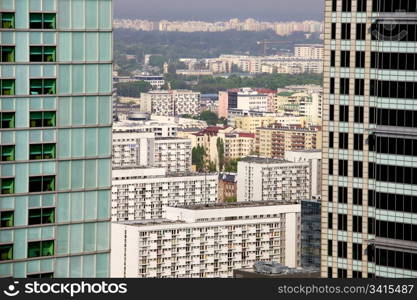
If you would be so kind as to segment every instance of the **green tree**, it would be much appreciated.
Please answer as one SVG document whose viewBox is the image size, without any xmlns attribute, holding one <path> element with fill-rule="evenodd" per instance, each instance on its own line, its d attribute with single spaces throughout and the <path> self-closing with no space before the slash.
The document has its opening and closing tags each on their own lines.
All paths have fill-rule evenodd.
<svg viewBox="0 0 417 300">
<path fill-rule="evenodd" d="M 212 161 L 209 161 L 208 164 L 208 172 L 216 172 L 217 170 L 216 164 Z"/>
<path fill-rule="evenodd" d="M 220 138 L 218 138 L 216 142 L 217 149 L 218 155 L 219 167 L 219 171 L 222 171 L 224 166 L 225 159 L 224 154 L 224 143 L 222 139 Z"/>
<path fill-rule="evenodd" d="M 154 55 L 150 57 L 149 61 L 149 65 L 156 67 L 160 67 L 158 68 L 162 69 L 164 64 L 167 60 L 164 56 L 158 55 Z"/>
<path fill-rule="evenodd" d="M 207 122 L 208 125 L 215 125 L 218 123 L 219 119 L 216 113 L 215 113 L 211 111 L 208 110 L 204 111 L 200 114 L 199 119 Z"/>
<path fill-rule="evenodd" d="M 226 161 L 224 169 L 225 172 L 236 173 L 237 173 L 237 167 L 238 161 L 241 159 L 232 159 L 227 161 Z"/>
<path fill-rule="evenodd" d="M 135 82 L 118 83 L 116 84 L 117 92 L 118 96 L 127 97 L 136 97 L 134 98 L 140 97 L 140 94 L 143 93 L 147 92 L 152 89 L 152 87 L 148 82 L 142 81 L 133 81 Z"/>
<path fill-rule="evenodd" d="M 204 147 L 200 146 L 199 146 L 192 148 L 192 164 L 195 165 L 198 172 L 203 172 L 204 170 L 204 165 L 205 155 L 206 153 Z"/>
<path fill-rule="evenodd" d="M 227 197 L 225 200 L 225 202 L 229 203 L 233 203 L 237 202 L 237 197 L 235 196 L 231 196 L 233 197 Z"/>
</svg>

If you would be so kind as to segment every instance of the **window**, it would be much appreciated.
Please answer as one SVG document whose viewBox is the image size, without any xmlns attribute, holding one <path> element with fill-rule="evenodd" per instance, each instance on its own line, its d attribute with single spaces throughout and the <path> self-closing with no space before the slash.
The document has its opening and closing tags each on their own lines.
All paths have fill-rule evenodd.
<svg viewBox="0 0 417 300">
<path fill-rule="evenodd" d="M 339 160 L 339 168 L 338 172 L 339 176 L 348 176 L 348 161 L 346 160 Z"/>
<path fill-rule="evenodd" d="M 350 88 L 349 85 L 349 78 L 340 78 L 340 94 L 343 95 L 348 95 L 349 93 Z"/>
<path fill-rule="evenodd" d="M 55 189 L 55 176 L 39 176 L 35 177 L 30 177 L 29 180 L 29 192 L 43 192 L 54 191 Z"/>
<path fill-rule="evenodd" d="M 350 67 L 350 51 L 341 51 L 341 61 L 340 66 L 343 67 L 347 68 Z"/>
<path fill-rule="evenodd" d="M 14 212 L 12 211 L 0 211 L 0 228 L 14 227 Z"/>
<path fill-rule="evenodd" d="M 349 122 L 349 106 L 345 105 L 340 105 L 339 108 L 339 121 L 342 122 Z"/>
<path fill-rule="evenodd" d="M 329 159 L 329 166 L 328 164 L 329 171 L 329 175 L 333 175 L 333 159 Z"/>
<path fill-rule="evenodd" d="M 13 244 L 8 244 L 4 245 L 0 245 L 0 261 L 12 260 L 13 258 Z"/>
<path fill-rule="evenodd" d="M 367 0 L 357 0 L 357 12 L 366 12 L 367 8 Z"/>
<path fill-rule="evenodd" d="M 354 134 L 354 150 L 362 151 L 363 149 L 363 134 Z"/>
<path fill-rule="evenodd" d="M 56 157 L 55 152 L 56 154 L 56 145 L 54 144 L 31 144 L 29 150 L 30 160 L 50 159 L 54 159 Z"/>
<path fill-rule="evenodd" d="M 332 105 L 329 105 L 329 121 L 334 121 L 334 105 L 330 104 Z"/>
<path fill-rule="evenodd" d="M 332 0 L 332 11 L 335 12 L 337 11 L 337 0 Z"/>
<path fill-rule="evenodd" d="M 14 128 L 15 126 L 15 113 L 13 112 L 8 113 L 4 112 L 1 112 L 0 114 L 1 128 Z"/>
<path fill-rule="evenodd" d="M 347 278 L 347 271 L 346 269 L 342 269 L 338 268 L 338 278 Z"/>
<path fill-rule="evenodd" d="M 347 242 L 342 241 L 338 241 L 338 257 L 341 258 L 347 258 Z"/>
<path fill-rule="evenodd" d="M 54 273 L 37 273 L 35 274 L 29 274 L 28 273 L 27 278 L 52 278 L 54 277 Z"/>
<path fill-rule="evenodd" d="M 355 95 L 362 96 L 364 95 L 365 84 L 364 79 L 355 79 Z"/>
<path fill-rule="evenodd" d="M 395 12 L 399 11 L 412 12 L 416 12 L 417 10 L 417 2 L 413 0 L 373 0 L 373 4 L 372 11 L 375 12 Z"/>
<path fill-rule="evenodd" d="M 362 260 L 362 246 L 361 244 L 353 243 L 352 245 L 353 259 L 356 260 Z"/>
<path fill-rule="evenodd" d="M 14 178 L 2 178 L 0 179 L 1 185 L 1 194 L 14 194 Z"/>
<path fill-rule="evenodd" d="M 2 29 L 10 29 L 15 28 L 15 13 L 13 12 L 0 12 L 0 23 Z"/>
<path fill-rule="evenodd" d="M 56 47 L 54 46 L 31 46 L 30 49 L 30 61 L 33 62 L 55 62 L 56 60 Z"/>
<path fill-rule="evenodd" d="M 352 0 L 342 0 L 342 12 L 351 12 L 352 10 Z"/>
<path fill-rule="evenodd" d="M 341 132 L 340 134 L 339 132 L 339 149 L 348 149 L 349 144 L 348 143 L 349 137 L 348 133 Z"/>
<path fill-rule="evenodd" d="M 363 193 L 362 189 L 353 188 L 353 204 L 356 205 L 362 205 L 363 197 Z"/>
<path fill-rule="evenodd" d="M 333 256 L 333 247 L 332 240 L 328 240 L 328 256 Z"/>
<path fill-rule="evenodd" d="M 2 145 L 4 146 L 0 146 L 1 157 L 1 161 L 14 161 L 15 159 L 15 146 L 13 145 Z"/>
<path fill-rule="evenodd" d="M 353 229 L 352 227 L 353 232 L 360 233 L 362 233 L 362 218 L 363 217 L 354 215 L 353 218 Z"/>
<path fill-rule="evenodd" d="M 355 63 L 355 67 L 358 68 L 364 68 L 365 66 L 365 52 L 363 51 L 357 51 L 355 55 L 356 56 Z"/>
<path fill-rule="evenodd" d="M 15 93 L 15 80 L 13 79 L 0 79 L 0 94 L 1 96 L 14 95 Z"/>
<path fill-rule="evenodd" d="M 329 185 L 328 188 L 328 202 L 333 202 L 333 186 Z"/>
<path fill-rule="evenodd" d="M 0 54 L 1 52 L 0 62 L 14 62 L 15 60 L 15 47 L 13 46 L 0 46 Z"/>
<path fill-rule="evenodd" d="M 363 123 L 364 121 L 364 107 L 360 106 L 355 106 L 354 109 L 354 122 L 357 123 Z"/>
<path fill-rule="evenodd" d="M 341 26 L 341 39 L 344 40 L 350 40 L 351 38 L 351 24 L 349 23 L 342 23 Z"/>
<path fill-rule="evenodd" d="M 332 50 L 331 53 L 331 67 L 335 67 L 335 55 L 336 57 L 335 53 L 336 54 L 334 50 Z"/>
<path fill-rule="evenodd" d="M 43 241 L 29 242 L 28 245 L 28 258 L 38 257 L 49 256 L 53 256 L 54 254 L 54 241 L 52 240 L 50 241 Z"/>
<path fill-rule="evenodd" d="M 331 39 L 334 40 L 336 39 L 336 23 L 332 23 L 331 30 Z"/>
<path fill-rule="evenodd" d="M 29 209 L 28 225 L 49 224 L 50 224 L 55 222 L 55 208 L 41 208 L 37 209 Z"/>
<path fill-rule="evenodd" d="M 56 14 L 54 13 L 30 13 L 29 24 L 30 22 L 30 29 L 56 29 Z"/>
<path fill-rule="evenodd" d="M 365 40 L 366 38 L 366 24 L 364 23 L 357 23 L 356 26 L 356 40 Z"/>
<path fill-rule="evenodd" d="M 30 112 L 30 127 L 55 127 L 56 125 L 56 112 L 52 111 L 45 111 L 43 112 Z"/>
<path fill-rule="evenodd" d="M 334 146 L 334 134 L 333 132 L 329 132 L 329 148 L 333 148 Z"/>
<path fill-rule="evenodd" d="M 345 231 L 347 231 L 347 215 L 345 214 L 338 214 L 338 230 Z"/>
<path fill-rule="evenodd" d="M 354 161 L 353 166 L 353 176 L 357 178 L 362 178 L 363 176 L 363 162 L 361 161 Z"/>
<path fill-rule="evenodd" d="M 328 272 L 327 270 L 328 275 L 327 276 L 328 278 L 332 278 L 333 276 L 333 274 L 332 267 L 328 267 Z"/>
<path fill-rule="evenodd" d="M 334 94 L 335 90 L 335 78 L 330 78 L 330 86 L 329 91 L 330 89 L 330 94 Z"/>
<path fill-rule="evenodd" d="M 332 213 L 328 213 L 328 229 L 333 229 L 333 215 Z"/>
<path fill-rule="evenodd" d="M 362 278 L 362 272 L 358 271 L 352 271 L 352 278 Z"/>
<path fill-rule="evenodd" d="M 30 79 L 30 95 L 41 95 L 56 94 L 56 79 Z"/>
<path fill-rule="evenodd" d="M 338 187 L 338 202 L 340 203 L 347 204 L 348 202 L 348 188 L 346 187 Z"/>
</svg>

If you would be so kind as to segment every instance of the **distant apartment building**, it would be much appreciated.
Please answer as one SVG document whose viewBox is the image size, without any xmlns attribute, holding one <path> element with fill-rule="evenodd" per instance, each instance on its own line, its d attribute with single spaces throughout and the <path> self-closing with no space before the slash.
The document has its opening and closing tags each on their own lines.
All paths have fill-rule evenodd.
<svg viewBox="0 0 417 300">
<path fill-rule="evenodd" d="M 153 88 L 158 89 L 162 89 L 162 88 L 165 84 L 165 80 L 163 75 L 137 75 L 139 76 L 134 76 L 134 79 L 141 81 L 144 81 L 150 84 Z"/>
<path fill-rule="evenodd" d="M 296 44 L 294 48 L 294 53 L 295 57 L 297 57 L 309 59 L 314 59 L 323 60 L 324 56 L 324 45 L 322 44 Z"/>
<path fill-rule="evenodd" d="M 190 115 L 194 116 L 199 114 L 200 100 L 200 93 L 187 90 L 160 90 L 156 91 L 151 91 L 147 93 L 141 93 L 141 100 L 146 103 L 147 103 L 147 107 L 151 107 L 151 113 L 156 115 L 163 116 L 171 116 Z"/>
<path fill-rule="evenodd" d="M 221 137 L 224 145 L 224 156 L 226 160 L 231 160 L 236 159 L 250 155 L 255 151 L 255 134 L 251 133 L 235 131 L 224 135 L 224 137 Z"/>
<path fill-rule="evenodd" d="M 111 213 L 113 221 L 145 219 L 156 219 L 161 218 L 166 206 L 188 205 L 213 203 L 217 202 L 218 192 L 218 174 L 205 174 L 189 173 L 175 176 L 167 174 L 166 169 L 162 168 L 130 168 L 128 169 L 113 169 L 112 175 L 113 179 L 112 196 L 112 208 Z"/>
<path fill-rule="evenodd" d="M 116 133 L 154 133 L 156 137 L 176 137 L 179 125 L 173 122 L 162 122 L 154 120 L 150 120 L 146 118 L 139 120 L 126 120 L 113 123 L 113 132 Z"/>
<path fill-rule="evenodd" d="M 299 116 L 304 117 L 307 122 L 317 125 L 321 125 L 322 115 L 322 93 L 317 93 L 284 91 L 279 93 L 273 98 L 273 102 L 272 106 L 274 111 L 280 115 L 295 116 Z"/>
<path fill-rule="evenodd" d="M 296 162 L 308 162 L 310 166 L 310 171 L 311 169 L 310 176 L 311 193 L 312 198 L 319 199 L 321 198 L 322 190 L 322 172 L 321 168 L 322 164 L 322 150 L 296 150 L 292 151 L 288 150 L 285 153 L 285 159 L 289 161 Z"/>
<path fill-rule="evenodd" d="M 281 159 L 274 159 L 258 157 L 246 157 L 238 162 L 237 179 L 238 184 L 237 191 L 237 199 L 239 202 L 244 201 L 298 201 L 311 198 L 310 185 L 310 167 L 308 162 L 299 162 L 295 163 Z"/>
<path fill-rule="evenodd" d="M 177 137 L 155 137 L 155 133 L 127 133 L 115 132 L 113 135 L 113 168 L 140 167 L 156 167 L 165 168 L 169 174 L 189 172 L 191 169 L 191 140 Z"/>
<path fill-rule="evenodd" d="M 320 271 L 321 261 L 321 202 L 317 199 L 313 200 L 302 200 L 301 203 L 301 267 L 306 268 L 312 268 Z"/>
<path fill-rule="evenodd" d="M 303 127 L 307 125 L 307 121 L 305 117 L 301 116 L 280 116 L 268 114 L 264 116 L 252 116 L 234 117 L 234 127 L 240 130 L 246 131 L 252 133 L 256 133 L 257 128 L 263 128 L 271 126 L 277 123 L 281 124 L 284 126 L 299 126 Z"/>
<path fill-rule="evenodd" d="M 285 154 L 285 151 L 302 150 L 321 149 L 322 143 L 322 137 L 321 128 L 317 126 L 304 127 L 298 126 L 283 126 L 280 124 L 275 124 L 265 128 L 258 128 L 256 132 L 256 153 L 262 157 L 277 158 L 284 158 Z"/>
<path fill-rule="evenodd" d="M 236 173 L 219 173 L 218 192 L 218 200 L 220 203 L 233 201 L 237 199 L 237 178 Z"/>
<path fill-rule="evenodd" d="M 138 220 L 113 223 L 112 228 L 111 277 L 148 278 L 223 278 L 232 277 L 234 269 L 252 267 L 256 261 L 275 261 L 283 265 L 294 268 L 300 266 L 300 247 L 301 205 L 288 202 L 283 203 L 271 202 L 247 202 L 243 203 L 207 205 L 198 205 L 182 207 L 167 207 L 162 220 Z"/>
</svg>

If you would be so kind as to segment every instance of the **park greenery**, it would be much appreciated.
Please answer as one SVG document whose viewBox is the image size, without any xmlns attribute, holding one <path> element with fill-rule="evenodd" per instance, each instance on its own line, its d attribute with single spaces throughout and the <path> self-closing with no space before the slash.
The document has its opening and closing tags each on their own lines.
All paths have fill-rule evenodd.
<svg viewBox="0 0 417 300">
<path fill-rule="evenodd" d="M 139 98 L 141 93 L 145 93 L 152 89 L 152 86 L 148 83 L 144 81 L 133 81 L 135 82 L 130 82 L 118 83 L 114 86 L 116 87 L 118 96 Z"/>
</svg>

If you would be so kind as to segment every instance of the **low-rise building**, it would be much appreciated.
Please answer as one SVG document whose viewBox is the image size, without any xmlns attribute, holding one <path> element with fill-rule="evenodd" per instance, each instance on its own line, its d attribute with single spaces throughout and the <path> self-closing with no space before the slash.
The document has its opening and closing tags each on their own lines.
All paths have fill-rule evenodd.
<svg viewBox="0 0 417 300">
<path fill-rule="evenodd" d="M 235 202 L 237 199 L 237 178 L 236 173 L 219 173 L 218 192 L 218 200 L 220 203 L 227 202 Z"/>
<path fill-rule="evenodd" d="M 256 261 L 276 261 L 288 267 L 295 268 L 300 265 L 300 244 L 299 239 L 301 223 L 300 218 L 301 206 L 290 202 L 282 203 L 275 202 L 263 202 L 229 203 L 210 205 L 197 205 L 185 207 L 167 207 L 163 220 L 141 220 L 113 223 L 112 228 L 111 277 L 132 277 L 136 278 L 163 277 L 201 278 L 232 277 L 234 269 L 251 267 Z"/>
</svg>

